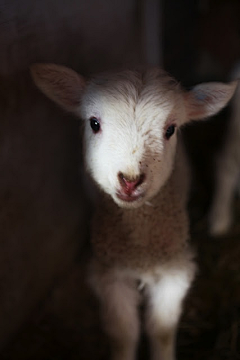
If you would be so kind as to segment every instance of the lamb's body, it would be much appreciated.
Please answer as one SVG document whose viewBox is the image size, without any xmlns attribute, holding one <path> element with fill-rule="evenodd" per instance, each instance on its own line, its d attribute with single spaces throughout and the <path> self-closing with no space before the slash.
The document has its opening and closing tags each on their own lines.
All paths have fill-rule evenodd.
<svg viewBox="0 0 240 360">
<path fill-rule="evenodd" d="M 122 72 L 110 75 L 106 74 L 96 78 L 85 86 L 82 78 L 70 70 L 56 65 L 35 66 L 33 73 L 36 83 L 47 95 L 65 108 L 80 114 L 85 124 L 85 158 L 86 168 L 101 189 L 98 206 L 94 215 L 91 238 L 93 254 L 90 273 L 90 282 L 100 300 L 104 327 L 111 340 L 112 360 L 134 360 L 140 331 L 140 321 L 137 307 L 143 298 L 146 304 L 145 325 L 150 338 L 153 360 L 174 360 L 174 342 L 177 324 L 181 314 L 182 302 L 193 279 L 195 271 L 195 265 L 189 243 L 189 230 L 186 206 L 189 180 L 181 144 L 177 144 L 177 128 L 191 119 L 199 119 L 210 115 L 221 109 L 231 97 L 236 85 L 213 84 L 196 86 L 191 92 L 187 93 L 163 71 L 156 69 L 142 73 L 134 72 Z"/>
<path fill-rule="evenodd" d="M 92 260 L 91 274 L 90 278 L 92 286 L 101 300 L 105 327 L 106 331 L 117 346 L 113 348 L 113 359 L 119 359 L 129 360 L 134 359 L 140 328 L 140 324 L 137 307 L 143 299 L 148 306 L 146 320 L 146 329 L 154 343 L 152 347 L 153 359 L 174 359 L 174 342 L 176 326 L 181 313 L 182 301 L 194 277 L 195 269 L 192 252 L 189 245 L 189 227 L 186 207 L 188 178 L 186 175 L 184 154 L 180 150 L 176 159 L 182 166 L 176 166 L 170 177 L 159 193 L 149 202 L 136 209 L 123 209 L 116 205 L 109 196 L 101 194 L 94 215 L 91 238 L 94 256 Z"/>
</svg>

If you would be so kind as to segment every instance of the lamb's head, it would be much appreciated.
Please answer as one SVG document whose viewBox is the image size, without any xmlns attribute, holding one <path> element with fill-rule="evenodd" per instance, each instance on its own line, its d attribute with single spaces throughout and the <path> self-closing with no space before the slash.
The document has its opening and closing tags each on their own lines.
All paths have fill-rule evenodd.
<svg viewBox="0 0 240 360">
<path fill-rule="evenodd" d="M 92 80 L 87 87 L 82 99 L 81 116 L 85 122 L 85 157 L 87 167 L 95 180 L 106 193 L 110 194 L 117 204 L 126 207 L 138 207 L 156 194 L 169 176 L 173 166 L 176 143 L 176 133 L 177 127 L 176 108 L 178 107 L 179 116 L 183 116 L 184 109 L 180 102 L 177 84 L 162 72 L 158 70 L 149 72 L 143 75 L 128 71 L 110 75 L 103 74 Z"/>
<path fill-rule="evenodd" d="M 156 195 L 165 183 L 171 173 L 174 163 L 177 139 L 177 129 L 190 120 L 205 118 L 218 112 L 228 101 L 234 93 L 236 83 L 227 84 L 217 83 L 202 84 L 195 87 L 189 92 L 184 91 L 178 84 L 163 71 L 159 69 L 153 69 L 143 72 L 126 71 L 112 74 L 102 74 L 87 82 L 79 75 L 73 71 L 62 66 L 50 64 L 37 64 L 32 67 L 32 75 L 37 85 L 45 94 L 64 108 L 73 112 L 82 118 L 84 122 L 85 163 L 88 170 L 96 182 L 121 207 L 138 207 Z"/>
</svg>

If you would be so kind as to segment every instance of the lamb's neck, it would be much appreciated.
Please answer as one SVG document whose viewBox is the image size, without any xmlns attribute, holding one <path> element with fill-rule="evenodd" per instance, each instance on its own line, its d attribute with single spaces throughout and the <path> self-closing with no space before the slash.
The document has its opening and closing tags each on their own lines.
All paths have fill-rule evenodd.
<svg viewBox="0 0 240 360">
<path fill-rule="evenodd" d="M 121 266 L 141 269 L 151 267 L 174 256 L 184 248 L 188 237 L 188 220 L 183 202 L 181 201 L 176 187 L 173 186 L 173 177 L 171 176 L 169 180 L 157 195 L 148 203 L 136 209 L 124 209 L 119 207 L 107 196 L 102 196 L 101 200 L 94 216 L 92 238 L 93 250 L 98 259 L 103 263 L 108 265 Z"/>
</svg>

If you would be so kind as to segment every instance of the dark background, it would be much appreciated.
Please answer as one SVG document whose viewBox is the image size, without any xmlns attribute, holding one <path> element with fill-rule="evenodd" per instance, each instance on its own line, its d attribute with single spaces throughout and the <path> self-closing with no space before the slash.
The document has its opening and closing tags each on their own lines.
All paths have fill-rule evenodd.
<svg viewBox="0 0 240 360">
<path fill-rule="evenodd" d="M 85 264 L 84 247 L 87 239 L 89 218 L 89 205 L 83 186 L 83 171 L 79 149 L 78 120 L 60 110 L 40 93 L 32 83 L 29 73 L 29 66 L 36 62 L 53 62 L 69 66 L 86 76 L 102 70 L 143 65 L 161 65 L 187 87 L 203 81 L 214 80 L 228 80 L 229 75 L 240 56 L 240 2 L 231 0 L 123 0 L 77 0 L 0 0 L 0 282 L 0 359 L 44 359 L 105 359 L 107 352 L 107 345 L 99 324 L 97 304 L 85 283 Z M 189 208 L 192 221 L 192 241 L 198 250 L 199 274 L 187 301 L 179 332 L 178 353 L 181 359 L 239 359 L 239 254 L 239 242 L 240 228 L 237 221 L 240 207 L 237 199 L 235 205 L 236 221 L 228 236 L 218 240 L 208 237 L 206 218 L 212 195 L 215 156 L 224 142 L 229 120 L 229 108 L 211 120 L 186 128 L 184 133 L 193 171 L 193 189 Z M 141 357 L 145 359 L 146 347 L 143 340 L 141 350 Z"/>
</svg>

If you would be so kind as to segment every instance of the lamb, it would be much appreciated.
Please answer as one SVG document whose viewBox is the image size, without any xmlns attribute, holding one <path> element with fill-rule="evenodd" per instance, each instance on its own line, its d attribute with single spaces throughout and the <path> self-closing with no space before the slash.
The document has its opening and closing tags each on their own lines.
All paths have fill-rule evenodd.
<svg viewBox="0 0 240 360">
<path fill-rule="evenodd" d="M 236 82 L 228 84 L 217 83 L 201 84 L 187 92 L 163 70 L 151 69 L 144 71 L 125 71 L 101 74 L 89 81 L 66 67 L 52 64 L 35 64 L 31 69 L 33 78 L 37 86 L 50 98 L 66 110 L 72 112 L 81 118 L 84 124 L 84 155 L 86 168 L 99 189 L 98 200 L 93 218 L 91 239 L 92 253 L 89 281 L 100 301 L 103 326 L 110 339 L 111 355 L 112 360 L 135 360 L 140 331 L 139 305 L 143 300 L 146 306 L 145 323 L 151 346 L 151 355 L 153 360 L 173 360 L 175 356 L 175 342 L 177 325 L 181 314 L 183 301 L 193 280 L 196 267 L 193 252 L 189 243 L 189 225 L 186 207 L 188 188 L 187 168 L 181 141 L 177 143 L 178 129 L 191 120 L 206 118 L 214 114 L 224 107 L 234 93 Z"/>
<path fill-rule="evenodd" d="M 224 147 L 219 155 L 217 163 L 216 180 L 216 187 L 209 215 L 209 228 L 211 235 L 216 236 L 224 235 L 229 229 L 232 223 L 232 216 L 233 218 L 232 210 L 234 195 L 236 190 L 240 191 L 240 142 L 239 144 L 240 136 L 240 87 L 238 87 L 232 102 L 231 107 L 232 112 L 225 146 Z M 240 62 L 233 71 L 232 78 L 240 78 Z"/>
</svg>

